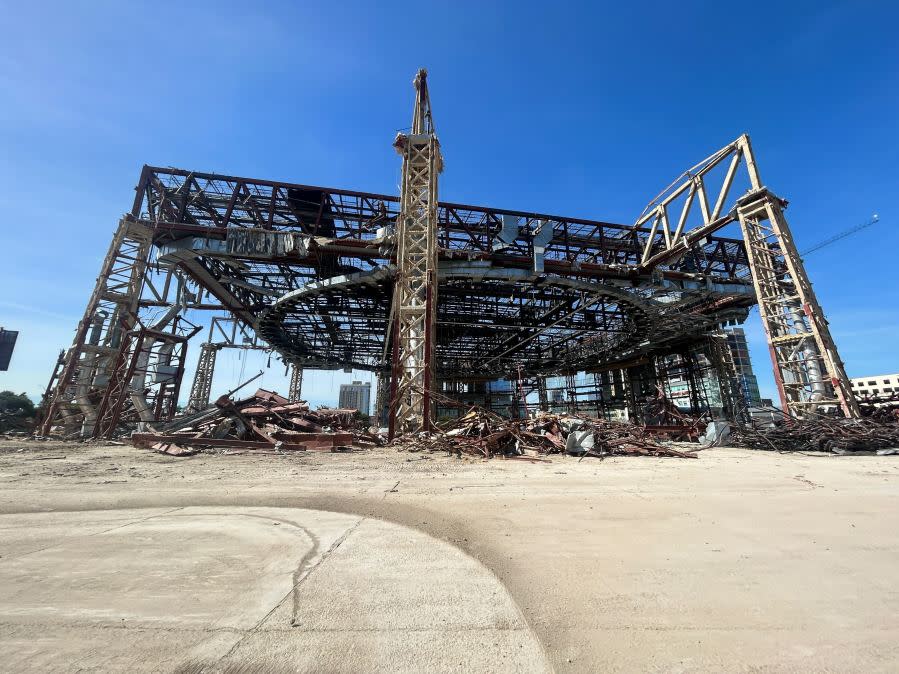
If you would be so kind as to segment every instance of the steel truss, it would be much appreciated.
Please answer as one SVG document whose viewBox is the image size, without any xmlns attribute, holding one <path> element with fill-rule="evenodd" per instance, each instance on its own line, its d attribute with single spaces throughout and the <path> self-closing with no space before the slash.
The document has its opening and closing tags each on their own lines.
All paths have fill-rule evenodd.
<svg viewBox="0 0 899 674">
<path fill-rule="evenodd" d="M 186 412 L 196 412 L 206 408 L 209 404 L 213 379 L 218 352 L 223 349 L 270 351 L 271 347 L 259 339 L 257 332 L 233 316 L 213 316 L 210 322 L 208 340 L 202 344 Z M 299 373 L 299 387 L 302 381 L 302 371 Z M 291 387 L 295 383 L 292 378 Z"/>
<path fill-rule="evenodd" d="M 205 304 L 189 292 L 179 267 L 151 259 L 155 248 L 152 224 L 131 214 L 120 221 L 72 344 L 54 373 L 44 398 L 44 407 L 38 432 L 45 435 L 51 432 L 86 437 L 111 437 L 121 421 L 150 422 L 170 419 L 176 414 L 187 343 L 200 330 L 181 315 L 188 309 L 222 309 L 220 304 Z"/>
<path fill-rule="evenodd" d="M 639 269 L 646 270 L 687 257 L 704 238 L 735 222 L 739 222 L 746 248 L 751 275 L 769 347 L 782 405 L 793 416 L 800 417 L 837 411 L 848 417 L 858 417 L 860 413 L 822 309 L 809 281 L 783 212 L 786 202 L 774 195 L 762 184 L 748 135 L 744 135 L 688 170 L 649 204 L 635 224 L 635 228 L 651 223 L 650 235 L 646 236 Z M 745 167 L 746 193 L 734 198 L 732 188 L 741 166 Z M 694 227 L 687 227 L 697 201 L 702 220 Z M 707 192 L 710 183 L 718 185 L 714 205 L 710 208 Z M 675 222 L 669 212 L 678 200 L 683 204 Z M 726 171 L 715 180 L 715 170 L 726 165 Z"/>
<path fill-rule="evenodd" d="M 761 318 L 769 344 L 780 396 L 784 409 L 799 417 L 838 406 L 846 417 L 860 417 L 860 412 L 822 310 L 810 283 L 783 214 L 782 201 L 764 190 L 749 195 L 739 202 L 738 216 L 746 239 Z"/>
<path fill-rule="evenodd" d="M 202 345 L 186 410 L 187 413 L 195 413 L 209 406 L 211 390 L 217 353 L 223 347 L 219 344 L 204 342 Z"/>
<path fill-rule="evenodd" d="M 416 97 L 410 134 L 399 134 L 393 144 L 403 158 L 400 212 L 396 221 L 397 265 L 391 325 L 395 329 L 392 408 L 390 434 L 429 430 L 431 425 L 431 392 L 434 385 L 434 364 L 436 335 L 437 273 L 437 216 L 438 176 L 442 169 L 442 159 L 431 112 L 426 70 L 420 69 L 414 81 Z"/>
<path fill-rule="evenodd" d="M 784 407 L 798 417 L 838 409 L 851 417 L 858 413 L 840 359 L 783 217 L 783 203 L 761 185 L 748 137 L 743 136 L 681 175 L 648 206 L 633 225 L 437 201 L 437 177 L 443 165 L 431 115 L 425 73 L 417 77 L 412 131 L 396 138 L 404 169 L 401 197 L 149 166 L 143 168 L 132 210 L 119 225 L 73 342 L 50 383 L 42 432 L 105 434 L 122 419 L 161 418 L 172 413 L 176 382 L 157 383 L 154 366 L 176 356 L 183 362 L 188 311 L 218 311 L 258 348 L 275 348 L 293 368 L 294 381 L 304 368 L 358 367 L 376 371 L 382 383 L 394 376 L 393 391 L 379 384 L 401 432 L 426 427 L 430 418 L 428 391 L 455 381 L 467 391 L 458 395 L 495 397 L 485 380 L 514 375 L 521 383 L 518 398 L 533 388 L 544 407 L 554 408 L 553 391 L 538 379 L 580 371 L 595 373 L 594 392 L 572 388 L 565 404 L 606 414 L 611 407 L 626 405 L 633 419 L 641 415 L 639 400 L 656 392 L 658 358 L 706 341 L 725 323 L 743 321 L 750 306 L 759 302 Z M 208 403 L 217 340 L 210 337 L 203 349 L 190 400 L 191 406 Z M 720 374 L 730 369 L 709 346 L 710 366 Z M 720 236 L 728 225 L 740 228 L 740 238 Z M 744 193 L 734 185 L 749 181 Z"/>
<path fill-rule="evenodd" d="M 121 360 L 129 342 L 124 337 L 136 324 L 139 301 L 152 241 L 152 231 L 143 224 L 125 218 L 120 221 L 101 268 L 96 284 L 77 329 L 74 341 L 65 356 L 65 361 L 43 416 L 41 435 L 48 435 L 55 424 L 62 424 L 64 433 L 68 434 L 80 428 L 82 435 L 92 435 L 97 418 L 97 409 L 110 379 L 114 365 Z"/>
<path fill-rule="evenodd" d="M 297 402 L 301 400 L 302 393 L 303 373 L 303 369 L 299 366 L 295 364 L 290 364 L 290 379 L 287 398 L 291 402 Z"/>
<path fill-rule="evenodd" d="M 151 329 L 142 326 L 126 335 L 110 380 L 105 389 L 93 431 L 93 438 L 112 438 L 121 422 L 148 422 L 171 419 L 176 415 L 178 397 L 184 370 L 184 363 L 188 339 L 200 330 L 195 326 L 183 333 Z M 131 414 L 125 414 L 130 408 Z"/>
</svg>

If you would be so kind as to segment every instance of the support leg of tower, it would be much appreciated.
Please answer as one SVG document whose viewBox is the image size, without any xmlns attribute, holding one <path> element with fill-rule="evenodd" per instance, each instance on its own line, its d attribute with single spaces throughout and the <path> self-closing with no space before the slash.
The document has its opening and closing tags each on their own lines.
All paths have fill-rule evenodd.
<svg viewBox="0 0 899 674">
<path fill-rule="evenodd" d="M 297 402 L 301 400 L 302 393 L 303 373 L 302 367 L 295 363 L 290 364 L 290 373 L 291 373 L 288 392 L 288 400 L 291 402 Z"/>
<path fill-rule="evenodd" d="M 207 342 L 202 344 L 199 358 L 186 411 L 191 414 L 204 409 L 209 406 L 212 382 L 214 375 L 217 353 L 221 347 L 219 345 Z"/>
<path fill-rule="evenodd" d="M 764 188 L 747 195 L 738 203 L 737 213 L 744 237 L 762 322 L 770 348 L 776 381 L 784 410 L 794 416 L 801 418 L 838 410 L 846 417 L 859 417 L 860 412 L 822 310 L 807 275 L 783 213 L 783 202 Z"/>
<path fill-rule="evenodd" d="M 120 351 L 128 346 L 124 334 L 134 327 L 151 244 L 151 231 L 142 225 L 122 218 L 114 235 L 83 316 L 76 330 L 75 340 L 65 355 L 65 363 L 48 400 L 46 412 L 40 431 L 41 435 L 48 435 L 55 424 L 63 424 L 65 434 L 73 432 L 72 423 L 81 423 L 81 436 L 88 437 L 94 433 L 98 406 L 104 396 L 114 366 L 121 356 Z"/>
</svg>

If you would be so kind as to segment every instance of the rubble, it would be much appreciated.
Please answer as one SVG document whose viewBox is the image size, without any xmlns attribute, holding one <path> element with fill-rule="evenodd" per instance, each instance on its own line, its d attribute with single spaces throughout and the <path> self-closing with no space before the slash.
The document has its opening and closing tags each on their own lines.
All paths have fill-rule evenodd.
<svg viewBox="0 0 899 674">
<path fill-rule="evenodd" d="M 536 412 L 524 419 L 508 419 L 475 405 L 459 417 L 440 423 L 431 431 L 397 436 L 390 446 L 407 451 L 443 451 L 457 456 L 496 457 L 533 461 L 547 461 L 550 454 L 566 454 L 579 457 L 642 456 L 697 458 L 696 452 L 679 450 L 665 440 L 695 440 L 706 430 L 707 423 L 665 408 L 665 420 L 677 422 L 666 426 L 617 423 L 571 413 Z M 206 409 L 130 435 L 132 445 L 174 455 L 188 455 L 211 450 L 234 452 L 346 451 L 387 444 L 379 429 L 365 427 L 356 409 L 309 408 L 307 402 L 292 402 L 274 392 L 259 388 L 251 397 L 236 401 L 224 394 Z M 724 444 L 771 451 L 819 451 L 837 453 L 899 453 L 899 420 L 893 410 L 879 410 L 870 417 L 853 420 L 823 417 L 812 420 L 800 420 L 788 417 L 768 428 L 746 425 L 727 426 L 730 436 L 725 440 L 722 428 L 710 434 L 717 439 L 705 446 Z"/>
<path fill-rule="evenodd" d="M 687 451 L 680 451 L 657 441 L 645 427 L 620 423 L 614 423 L 572 414 L 555 414 L 540 412 L 528 419 L 506 419 L 481 408 L 474 407 L 462 416 L 439 426 L 434 432 L 403 435 L 395 439 L 392 445 L 407 451 L 445 451 L 460 456 L 464 454 L 483 458 L 502 457 L 536 461 L 547 460 L 546 455 L 563 453 L 578 456 L 603 457 L 621 455 L 639 455 L 663 457 L 696 458 L 697 454 Z"/>
<path fill-rule="evenodd" d="M 883 423 L 899 423 L 899 392 L 888 393 L 884 393 L 876 395 L 872 394 L 862 396 L 858 398 L 859 407 L 862 417 L 870 418 Z"/>
<path fill-rule="evenodd" d="M 34 424 L 34 416 L 36 412 L 33 404 L 26 394 L 16 394 L 10 390 L 0 391 L 0 434 L 8 434 L 12 436 L 25 435 Z"/>
<path fill-rule="evenodd" d="M 382 444 L 381 437 L 364 428 L 356 410 L 324 408 L 311 410 L 306 402 L 292 402 L 274 392 L 259 388 L 250 398 L 234 401 L 225 394 L 216 400 L 214 405 L 196 413 L 179 417 L 170 422 L 152 427 L 146 432 L 135 432 L 130 435 L 132 445 L 174 455 L 190 455 L 206 449 L 265 451 L 306 451 L 310 450 L 349 451 L 359 446 Z"/>
<path fill-rule="evenodd" d="M 899 452 L 899 423 L 882 421 L 870 418 L 854 419 L 823 418 L 808 420 L 802 420 L 786 417 L 772 427 L 760 428 L 749 426 L 739 426 L 732 429 L 732 445 L 781 452 L 797 452 L 808 451 L 829 452 L 838 454 L 865 453 L 890 454 Z"/>
</svg>

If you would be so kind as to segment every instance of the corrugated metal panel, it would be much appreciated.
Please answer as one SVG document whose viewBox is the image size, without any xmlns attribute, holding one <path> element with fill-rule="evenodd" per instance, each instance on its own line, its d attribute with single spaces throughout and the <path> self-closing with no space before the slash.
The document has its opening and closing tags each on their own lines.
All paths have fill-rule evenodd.
<svg viewBox="0 0 899 674">
<path fill-rule="evenodd" d="M 226 242 L 226 249 L 229 254 L 266 257 L 291 255 L 306 256 L 308 249 L 309 237 L 291 232 L 282 232 L 251 229 L 230 228 L 227 233 Z"/>
</svg>

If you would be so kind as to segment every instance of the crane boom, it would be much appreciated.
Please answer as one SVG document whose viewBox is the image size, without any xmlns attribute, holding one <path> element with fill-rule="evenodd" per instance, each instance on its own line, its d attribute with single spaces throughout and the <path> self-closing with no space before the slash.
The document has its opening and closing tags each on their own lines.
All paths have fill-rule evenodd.
<svg viewBox="0 0 899 674">
<path fill-rule="evenodd" d="M 879 221 L 879 217 L 876 213 L 866 222 L 855 226 L 820 242 L 814 246 L 800 253 L 803 257 L 835 242 L 873 225 Z"/>
</svg>

